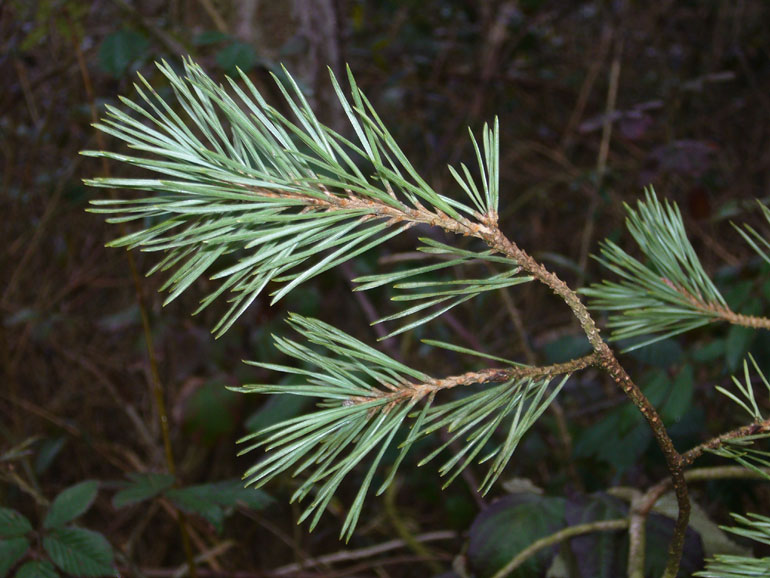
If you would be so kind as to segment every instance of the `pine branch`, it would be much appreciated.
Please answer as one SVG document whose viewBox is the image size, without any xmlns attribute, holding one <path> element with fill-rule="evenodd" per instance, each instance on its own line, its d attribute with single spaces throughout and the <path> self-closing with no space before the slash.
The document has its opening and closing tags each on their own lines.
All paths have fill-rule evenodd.
<svg viewBox="0 0 770 578">
<path fill-rule="evenodd" d="M 332 74 L 332 82 L 358 141 L 352 142 L 319 122 L 293 79 L 277 84 L 297 122 L 293 122 L 266 102 L 244 74 L 240 75 L 246 91 L 229 78 L 229 91 L 213 82 L 191 59 L 184 62 L 185 77 L 180 77 L 167 62 L 158 66 L 171 84 L 183 117 L 141 78 L 142 86 L 135 87 L 143 106 L 123 97 L 121 101 L 137 118 L 109 105 L 107 118 L 95 126 L 147 156 L 88 151 L 82 154 L 120 161 L 158 174 L 162 178 L 119 178 L 87 180 L 91 186 L 143 190 L 154 194 L 146 198 L 93 201 L 93 212 L 117 215 L 108 222 L 145 221 L 150 226 L 111 242 L 111 246 L 166 252 L 166 256 L 151 272 L 173 270 L 162 289 L 170 291 L 167 304 L 219 263 L 230 263 L 210 277 L 222 284 L 203 300 L 196 314 L 224 294 L 229 294 L 232 305 L 213 331 L 221 336 L 272 281 L 284 284 L 271 293 L 274 303 L 301 283 L 376 246 L 416 224 L 428 224 L 456 234 L 477 235 L 497 223 L 497 187 L 498 129 L 483 128 L 484 154 L 478 158 L 484 175 L 483 196 L 476 189 L 466 168 L 467 189 L 475 209 L 435 192 L 416 172 L 349 74 L 352 104 L 347 99 Z M 375 173 L 367 178 L 361 166 Z"/>
<path fill-rule="evenodd" d="M 767 467 L 770 463 L 764 463 L 761 458 L 752 462 L 752 458 L 763 455 L 756 450 L 746 449 L 754 440 L 770 436 L 770 419 L 763 416 L 759 408 L 756 398 L 749 368 L 749 360 L 770 398 L 770 383 L 751 354 L 748 360 L 744 360 L 743 369 L 743 382 L 733 375 L 732 378 L 737 394 L 719 386 L 715 388 L 752 417 L 752 423 L 722 434 L 695 447 L 682 455 L 683 462 L 688 465 L 707 451 L 735 460 L 745 466 L 753 469 Z"/>
<path fill-rule="evenodd" d="M 649 263 L 643 264 L 611 241 L 604 241 L 598 262 L 623 279 L 620 283 L 605 281 L 579 291 L 590 298 L 590 306 L 612 312 L 607 324 L 613 330 L 612 340 L 643 338 L 624 350 L 627 352 L 717 321 L 750 327 L 770 329 L 770 319 L 739 314 L 732 311 L 703 268 L 687 237 L 679 210 L 675 203 L 661 203 L 650 188 L 636 210 L 626 205 L 628 214 L 627 227 Z M 741 231 L 747 241 L 752 242 L 747 234 Z"/>
<path fill-rule="evenodd" d="M 293 79 L 278 84 L 295 122 L 268 105 L 243 74 L 246 92 L 230 79 L 228 89 L 217 85 L 188 59 L 183 79 L 167 64 L 159 66 L 170 82 L 185 120 L 142 79 L 149 96 L 137 87 L 144 106 L 122 99 L 141 121 L 112 106 L 100 129 L 119 138 L 146 157 L 92 151 L 85 154 L 118 160 L 160 174 L 163 178 L 91 180 L 93 186 L 132 188 L 155 193 L 151 198 L 98 202 L 95 211 L 119 215 L 111 221 L 143 221 L 147 227 L 116 241 L 115 245 L 167 252 L 154 270 L 173 270 L 165 286 L 174 298 L 219 262 L 220 287 L 202 301 L 201 309 L 226 292 L 231 296 L 232 306 L 214 330 L 221 335 L 271 282 L 282 284 L 272 294 L 275 301 L 304 281 L 383 242 L 415 224 L 426 224 L 453 233 L 479 238 L 491 250 L 466 253 L 443 246 L 428 247 L 434 252 L 502 264 L 504 269 L 491 280 L 464 279 L 429 285 L 424 281 L 408 281 L 403 288 L 422 303 L 407 312 L 416 314 L 436 306 L 448 308 L 485 291 L 528 281 L 520 271 L 549 287 L 573 311 L 595 353 L 568 366 L 578 369 L 594 363 L 609 374 L 645 416 L 669 466 L 679 511 L 665 576 L 673 578 L 679 565 L 690 507 L 680 458 L 654 407 L 619 364 L 578 295 L 569 286 L 506 237 L 497 226 L 499 129 L 484 127 L 480 148 L 474 138 L 482 185 L 475 184 L 466 167 L 451 170 L 471 204 L 435 193 L 413 168 L 349 73 L 350 102 L 332 74 L 332 81 L 357 141 L 351 141 L 319 123 Z M 254 385 L 242 390 L 320 396 L 320 410 L 257 433 L 253 446 L 266 446 L 271 453 L 246 474 L 256 485 L 287 469 L 308 475 L 293 498 L 314 497 L 302 516 L 315 524 L 344 477 L 368 454 L 376 453 L 341 532 L 349 538 L 379 462 L 405 420 L 414 420 L 391 473 L 379 490 L 386 488 L 409 447 L 419 438 L 446 426 L 451 442 L 462 438 L 466 446 L 440 468 L 451 479 L 476 458 L 501 423 L 510 421 L 503 443 L 481 459 L 492 462 L 481 487 L 486 492 L 511 458 L 519 440 L 564 385 L 567 375 L 549 390 L 555 369 L 512 367 L 500 383 L 480 373 L 437 380 L 397 362 L 327 325 L 293 316 L 292 321 L 312 345 L 328 350 L 324 355 L 307 345 L 276 337 L 277 347 L 312 369 L 260 364 L 266 368 L 306 376 L 305 386 Z M 491 385 L 456 402 L 437 399 L 445 389 L 468 384 L 470 379 Z M 417 324 L 434 318 L 440 311 L 426 314 Z M 442 451 L 443 446 L 423 460 L 423 464 Z"/>
<path fill-rule="evenodd" d="M 408 435 L 399 445 L 399 455 L 376 494 L 384 492 L 392 482 L 402 460 L 415 442 L 441 428 L 448 428 L 449 439 L 419 463 L 426 464 L 437 456 L 453 441 L 464 441 L 463 449 L 440 467 L 440 474 L 448 476 L 447 485 L 484 449 L 486 443 L 504 420 L 511 419 L 504 442 L 479 460 L 492 462 L 480 489 L 485 493 L 502 472 L 522 437 L 562 388 L 571 372 L 595 363 L 595 356 L 590 356 L 564 364 L 542 367 L 518 366 L 510 368 L 491 369 L 438 379 L 408 367 L 331 326 L 317 320 L 291 315 L 290 324 L 305 337 L 307 345 L 276 336 L 277 349 L 299 362 L 291 366 L 257 362 L 248 362 L 262 368 L 303 376 L 307 383 L 286 385 L 260 384 L 246 385 L 234 390 L 246 393 L 301 395 L 320 398 L 317 411 L 280 423 L 244 438 L 241 442 L 250 444 L 241 453 L 264 447 L 268 455 L 245 473 L 248 484 L 260 486 L 282 472 L 292 469 L 293 475 L 308 474 L 291 499 L 301 501 L 312 494 L 313 498 L 302 514 L 301 521 L 312 516 L 310 527 L 314 527 L 343 478 L 370 453 L 375 455 L 343 526 L 342 535 L 349 539 L 355 526 L 370 484 L 386 450 L 403 424 L 411 423 Z M 454 401 L 443 402 L 437 397 L 447 389 L 487 383 L 487 388 Z M 549 388 L 552 378 L 565 375 L 553 388 Z"/>
<path fill-rule="evenodd" d="M 590 306 L 613 312 L 607 324 L 613 330 L 613 340 L 654 335 L 626 349 L 629 351 L 707 324 L 729 310 L 726 302 L 705 272 L 687 238 L 678 208 L 675 204 L 660 204 L 652 188 L 645 193 L 645 201 L 638 202 L 638 211 L 626 206 L 628 214 L 627 227 L 650 264 L 644 265 L 611 241 L 605 241 L 602 245 L 601 257 L 597 258 L 600 263 L 623 279 L 620 283 L 605 281 L 580 291 L 591 298 Z"/>
<path fill-rule="evenodd" d="M 770 439 L 770 419 L 765 418 L 760 411 L 756 399 L 750 375 L 748 362 L 744 359 L 744 381 L 742 382 L 733 375 L 732 380 L 738 391 L 737 395 L 719 386 L 717 389 L 749 414 L 753 418 L 754 423 L 723 434 L 697 446 L 682 455 L 682 459 L 685 464 L 691 463 L 704 452 L 709 452 L 718 456 L 734 460 L 746 471 L 770 482 L 770 452 L 754 447 L 755 442 Z M 770 572 L 770 557 L 760 559 L 731 555 L 718 555 L 707 561 L 707 568 L 695 575 L 706 578 L 717 577 L 735 578 L 764 575 Z M 770 518 L 756 514 L 749 514 L 748 517 L 732 514 L 739 525 L 732 527 L 720 527 L 724 530 L 751 540 L 770 545 Z M 770 393 L 770 384 L 753 357 L 748 357 L 766 390 Z"/>
</svg>

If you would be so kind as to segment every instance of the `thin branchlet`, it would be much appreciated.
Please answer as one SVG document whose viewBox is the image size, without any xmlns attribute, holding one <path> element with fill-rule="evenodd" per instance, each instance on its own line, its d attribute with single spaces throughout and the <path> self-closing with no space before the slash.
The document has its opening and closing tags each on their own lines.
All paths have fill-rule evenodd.
<svg viewBox="0 0 770 578">
<path fill-rule="evenodd" d="M 469 372 L 443 378 L 432 378 L 428 381 L 416 383 L 410 382 L 395 385 L 391 383 L 380 383 L 385 390 L 373 390 L 369 396 L 353 396 L 344 403 L 351 405 L 370 402 L 374 399 L 387 399 L 388 405 L 375 408 L 372 411 L 380 411 L 380 407 L 385 411 L 408 400 L 417 401 L 421 400 L 432 394 L 462 386 L 479 385 L 494 383 L 501 383 L 517 379 L 548 379 L 558 376 L 572 373 L 596 364 L 597 358 L 596 354 L 591 354 L 563 363 L 544 366 L 524 366 L 509 368 L 492 368 Z"/>
</svg>

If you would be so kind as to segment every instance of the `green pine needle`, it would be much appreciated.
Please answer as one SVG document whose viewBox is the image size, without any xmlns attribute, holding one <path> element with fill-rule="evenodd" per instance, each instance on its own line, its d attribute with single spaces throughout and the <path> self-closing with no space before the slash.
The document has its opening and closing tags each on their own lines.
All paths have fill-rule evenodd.
<svg viewBox="0 0 770 578">
<path fill-rule="evenodd" d="M 95 127 L 127 144 L 134 154 L 121 154 L 103 151 L 83 151 L 84 155 L 110 159 L 154 173 L 158 178 L 96 178 L 85 181 L 92 186 L 150 192 L 149 197 L 94 201 L 91 211 L 110 215 L 109 222 L 137 222 L 141 229 L 112 242 L 111 246 L 166 252 L 165 258 L 151 271 L 169 271 L 163 290 L 169 291 L 168 304 L 205 275 L 221 284 L 202 300 L 199 312 L 221 296 L 229 297 L 230 307 L 213 330 L 218 336 L 225 332 L 262 292 L 278 283 L 272 294 L 273 303 L 303 282 L 381 244 L 416 223 L 428 223 L 464 233 L 474 226 L 472 218 L 481 225 L 496 220 L 498 198 L 499 128 L 484 127 L 481 147 L 473 140 L 482 177 L 481 193 L 466 170 L 465 191 L 472 205 L 439 194 L 418 174 L 359 88 L 349 70 L 350 101 L 332 73 L 331 81 L 356 138 L 352 141 L 320 123 L 298 85 L 288 73 L 274 78 L 292 119 L 270 106 L 244 73 L 240 73 L 240 83 L 228 78 L 226 87 L 217 84 L 196 64 L 187 58 L 182 76 L 166 61 L 157 66 L 170 84 L 175 98 L 167 103 L 142 76 L 135 88 L 139 101 L 121 98 L 123 108 L 107 106 L 106 118 Z"/>
<path fill-rule="evenodd" d="M 605 281 L 580 290 L 590 298 L 589 306 L 610 311 L 608 325 L 612 330 L 612 340 L 637 338 L 637 342 L 625 351 L 630 351 L 705 325 L 721 317 L 728 308 L 726 302 L 703 268 L 687 237 L 678 207 L 673 203 L 659 201 L 653 190 L 649 189 L 635 210 L 627 205 L 627 227 L 646 258 L 646 265 L 631 256 L 610 240 L 603 242 L 599 262 L 622 279 L 618 282 Z"/>
<path fill-rule="evenodd" d="M 712 559 L 707 561 L 706 569 L 694 575 L 703 578 L 751 578 L 770 575 L 770 557 L 757 558 L 744 556 L 728 555 L 717 555 Z M 762 544 L 770 545 L 770 517 L 753 513 L 746 516 L 731 514 L 739 525 L 730 527 L 720 526 L 725 531 Z"/>
<path fill-rule="evenodd" d="M 303 376 L 306 383 L 245 385 L 235 390 L 248 393 L 302 395 L 320 399 L 317 411 L 273 425 L 239 440 L 246 445 L 241 454 L 260 448 L 266 451 L 266 456 L 245 473 L 247 484 L 259 487 L 286 470 L 303 478 L 292 500 L 309 500 L 300 519 L 310 519 L 310 529 L 314 527 L 345 477 L 365 459 L 374 456 L 343 525 L 342 536 L 348 540 L 354 529 L 370 485 L 385 453 L 404 426 L 410 428 L 386 479 L 377 490 L 378 495 L 389 486 L 405 456 L 416 441 L 442 428 L 448 429 L 451 438 L 422 460 L 420 466 L 435 458 L 454 441 L 464 447 L 439 468 L 440 473 L 447 476 L 447 485 L 473 461 L 490 461 L 489 469 L 480 489 L 487 492 L 507 465 L 521 439 L 562 388 L 568 376 L 563 377 L 555 387 L 549 389 L 550 379 L 517 378 L 452 401 L 438 401 L 444 388 L 473 385 L 478 379 L 449 383 L 434 379 L 395 360 L 331 326 L 318 320 L 292 315 L 289 322 L 306 339 L 304 344 L 276 336 L 276 346 L 284 354 L 297 360 L 292 366 L 258 362 L 247 362 L 261 368 Z M 492 443 L 492 437 L 498 427 L 507 423 L 503 443 Z"/>
<path fill-rule="evenodd" d="M 733 226 L 759 257 L 763 259 L 766 263 L 770 264 L 770 241 L 749 225 L 744 223 L 743 229 L 732 223 Z M 770 224 L 770 210 L 766 205 L 759 201 L 757 202 L 765 218 Z"/>
</svg>

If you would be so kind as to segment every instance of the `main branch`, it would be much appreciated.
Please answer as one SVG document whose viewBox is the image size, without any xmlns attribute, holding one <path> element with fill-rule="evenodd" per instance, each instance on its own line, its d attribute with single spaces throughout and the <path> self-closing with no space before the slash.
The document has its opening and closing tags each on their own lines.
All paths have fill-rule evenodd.
<svg viewBox="0 0 770 578">
<path fill-rule="evenodd" d="M 482 236 L 489 246 L 515 260 L 528 273 L 547 286 L 567 304 L 580 324 L 599 361 L 598 366 L 608 373 L 637 407 L 649 424 L 657 443 L 664 455 L 676 496 L 679 511 L 669 551 L 669 557 L 664 578 L 672 578 L 676 576 L 679 567 L 684 544 L 685 533 L 689 519 L 690 506 L 687 487 L 683 472 L 684 462 L 675 447 L 656 409 L 630 377 L 618 361 L 610 347 L 599 337 L 599 330 L 589 312 L 576 293 L 563 281 L 507 238 L 497 228 L 491 236 Z"/>
</svg>

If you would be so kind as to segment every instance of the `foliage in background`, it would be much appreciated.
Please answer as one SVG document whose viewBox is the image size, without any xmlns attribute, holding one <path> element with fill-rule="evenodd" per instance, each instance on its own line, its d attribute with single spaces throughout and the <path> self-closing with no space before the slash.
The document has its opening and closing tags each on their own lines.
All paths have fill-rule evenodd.
<svg viewBox="0 0 770 578">
<path fill-rule="evenodd" d="M 99 483 L 95 481 L 83 481 L 62 491 L 52 502 L 37 531 L 25 516 L 10 508 L 0 508 L 0 576 L 6 577 L 18 562 L 23 562 L 13 575 L 17 578 L 60 576 L 59 571 L 79 576 L 108 576 L 114 574 L 112 547 L 102 534 L 73 524 L 75 520 L 84 514 L 92 505 L 98 492 Z M 42 555 L 37 550 L 42 544 Z"/>
</svg>

